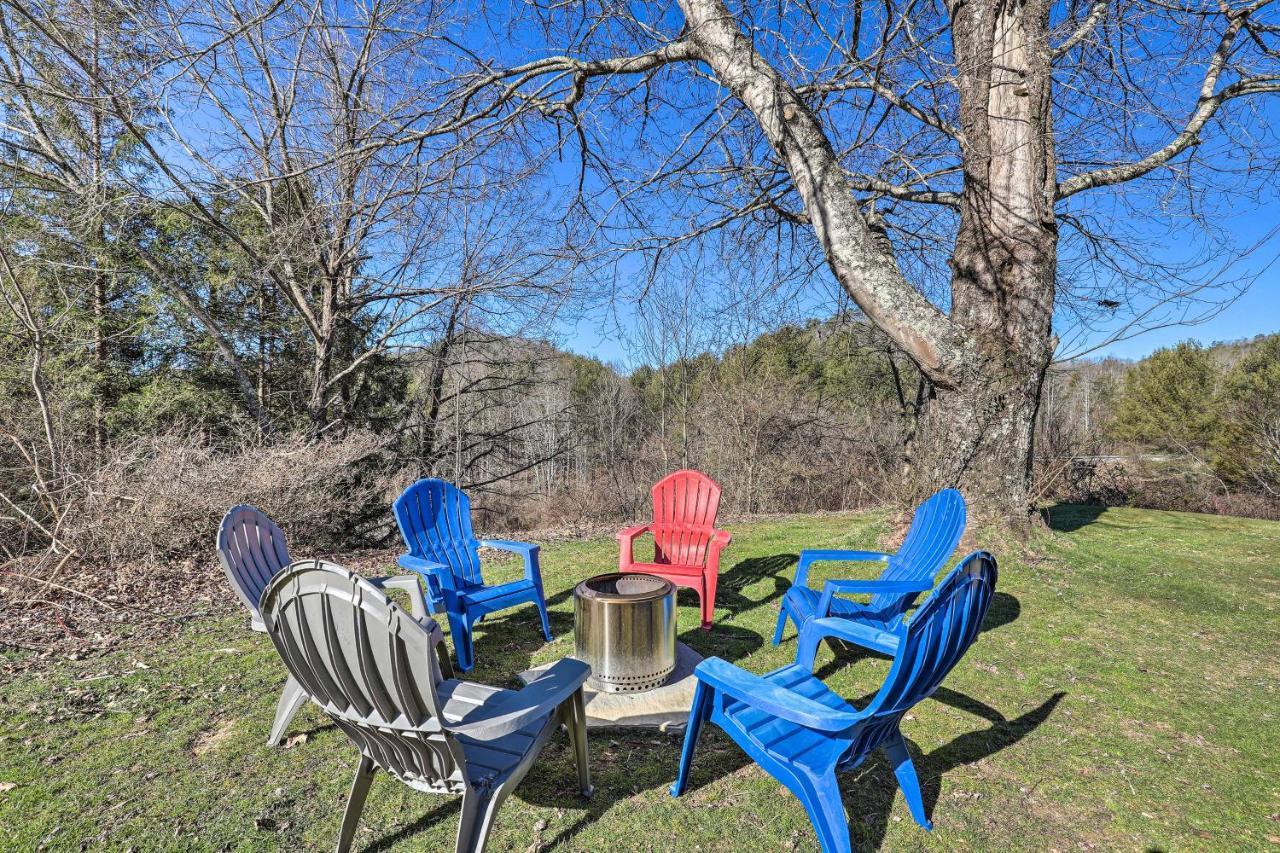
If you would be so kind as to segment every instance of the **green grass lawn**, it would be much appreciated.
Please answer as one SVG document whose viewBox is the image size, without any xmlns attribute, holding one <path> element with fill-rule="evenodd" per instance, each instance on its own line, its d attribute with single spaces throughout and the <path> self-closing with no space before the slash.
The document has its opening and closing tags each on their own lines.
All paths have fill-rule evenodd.
<svg viewBox="0 0 1280 853">
<path fill-rule="evenodd" d="M 1038 534 L 1022 559 L 1001 555 L 999 588 L 983 634 L 940 689 L 903 721 L 936 829 L 928 834 L 912 821 L 885 761 L 876 756 L 841 781 L 857 847 L 971 849 L 1263 849 L 1280 846 L 1280 523 L 1137 510 L 1058 507 L 1050 512 L 1054 534 Z M 284 670 L 265 636 L 251 633 L 238 613 L 189 622 L 172 642 L 125 643 L 105 656 L 41 667 L 0 687 L 0 847 L 7 849 L 331 849 L 357 754 L 346 738 L 312 706 L 296 717 L 291 733 L 308 737 L 287 750 L 264 746 Z M 740 850 L 816 849 L 816 839 L 800 804 L 711 726 L 697 750 L 690 792 L 677 801 L 666 793 L 677 768 L 678 738 L 654 732 L 592 732 L 590 751 L 596 796 L 582 802 L 563 735 L 557 736 L 499 815 L 490 850 Z M 880 514 L 783 518 L 733 526 L 734 543 L 725 554 L 715 629 L 700 632 L 693 594 L 680 595 L 681 639 L 706 655 L 719 655 L 757 673 L 787 663 L 795 652 L 794 632 L 776 649 L 768 640 L 801 547 L 874 547 L 885 528 Z M 541 560 L 557 641 L 545 645 L 530 607 L 485 622 L 478 631 L 476 680 L 515 687 L 516 672 L 572 652 L 572 584 L 616 565 L 615 542 L 604 539 L 546 546 Z M 420 794 L 379 775 L 355 840 L 364 850 L 452 850 L 459 801 Z M 818 666 L 830 686 L 859 703 L 888 671 L 885 659 L 823 649 Z M 494 563 L 496 576 L 518 574 L 517 562 Z"/>
</svg>

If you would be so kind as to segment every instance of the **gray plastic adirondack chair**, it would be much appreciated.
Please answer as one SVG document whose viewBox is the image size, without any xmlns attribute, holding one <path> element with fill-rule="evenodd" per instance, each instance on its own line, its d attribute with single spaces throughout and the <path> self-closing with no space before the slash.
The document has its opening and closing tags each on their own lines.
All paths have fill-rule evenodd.
<svg viewBox="0 0 1280 853">
<path fill-rule="evenodd" d="M 251 505 L 241 504 L 229 510 L 222 521 L 216 542 L 218 558 L 234 590 L 251 614 L 250 627 L 253 631 L 266 632 L 259 610 L 260 596 L 271 578 L 291 562 L 284 534 L 281 529 L 262 512 Z M 279 743 L 293 718 L 307 700 L 307 694 L 290 675 L 279 700 L 268 744 L 275 745 Z M 415 616 L 426 617 L 427 610 L 420 584 L 413 574 L 374 580 L 374 584 L 403 590 L 409 594 Z"/>
<path fill-rule="evenodd" d="M 336 846 L 339 853 L 349 849 L 375 770 L 381 768 L 411 788 L 425 792 L 463 796 L 456 846 L 458 853 L 482 852 L 499 806 L 524 776 L 559 723 L 566 724 L 576 756 L 580 792 L 587 797 L 592 793 L 587 762 L 586 721 L 582 686 L 591 671 L 588 664 L 563 658 L 519 692 L 455 680 L 440 668 L 443 634 L 431 618 L 411 618 L 374 585 L 342 567 L 319 560 L 296 561 L 275 576 L 262 596 L 261 609 L 267 632 L 292 675 L 358 747 L 360 756 Z"/>
</svg>

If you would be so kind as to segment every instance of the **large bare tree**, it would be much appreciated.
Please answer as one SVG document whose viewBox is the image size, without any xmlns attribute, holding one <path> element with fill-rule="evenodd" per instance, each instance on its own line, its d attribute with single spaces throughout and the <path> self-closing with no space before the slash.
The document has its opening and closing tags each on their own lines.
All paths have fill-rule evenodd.
<svg viewBox="0 0 1280 853">
<path fill-rule="evenodd" d="M 649 231 L 629 244 L 662 253 L 710 234 L 730 234 L 750 252 L 764 232 L 794 255 L 794 235 L 804 230 L 832 276 L 863 313 L 916 363 L 930 386 L 905 454 L 913 492 L 958 484 L 983 511 L 1008 518 L 1027 517 L 1035 421 L 1045 374 L 1056 352 L 1055 310 L 1149 311 L 1154 301 L 1183 298 L 1197 288 L 1171 285 L 1150 245 L 1157 232 L 1133 227 L 1134 218 L 1212 217 L 1226 196 L 1240 197 L 1273 179 L 1274 136 L 1249 119 L 1266 95 L 1280 91 L 1280 23 L 1273 0 L 1195 4 L 1066 0 L 894 0 L 881 4 L 789 0 L 778 4 L 677 0 L 677 5 L 547 7 L 509 23 L 511 39 L 545 55 L 494 73 L 511 49 L 489 58 L 472 88 L 489 87 L 503 103 L 530 106 L 559 122 L 563 150 L 578 149 L 584 176 L 578 190 L 615 230 Z"/>
</svg>

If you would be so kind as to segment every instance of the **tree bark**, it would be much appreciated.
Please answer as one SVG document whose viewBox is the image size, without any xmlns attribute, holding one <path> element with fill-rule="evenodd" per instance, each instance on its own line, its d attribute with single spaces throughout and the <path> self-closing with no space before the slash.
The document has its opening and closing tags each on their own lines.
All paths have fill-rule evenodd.
<svg viewBox="0 0 1280 853">
<path fill-rule="evenodd" d="M 1034 424 L 1044 377 L 1056 345 L 1052 327 L 1056 269 L 1055 176 L 1051 105 L 1051 54 L 1048 42 L 1049 4 L 1047 0 L 988 0 L 952 3 L 952 37 L 957 59 L 964 177 L 957 239 L 952 256 L 951 319 L 976 346 L 953 386 L 937 388 L 921 414 L 908 449 L 912 490 L 917 496 L 938 487 L 957 484 L 981 513 L 1026 518 L 1034 456 Z"/>
</svg>

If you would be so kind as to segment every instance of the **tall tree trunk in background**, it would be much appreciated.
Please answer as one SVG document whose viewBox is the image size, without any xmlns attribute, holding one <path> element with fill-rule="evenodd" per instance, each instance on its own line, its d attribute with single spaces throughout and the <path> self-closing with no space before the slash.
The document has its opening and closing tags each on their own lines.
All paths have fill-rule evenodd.
<svg viewBox="0 0 1280 853">
<path fill-rule="evenodd" d="M 463 307 L 463 300 L 460 296 L 452 305 L 444 334 L 433 358 L 432 369 L 428 382 L 428 396 L 423 435 L 418 454 L 419 462 L 419 477 L 427 477 L 433 473 L 438 441 L 439 430 L 438 421 L 443 401 L 443 386 L 459 317 Z"/>
<path fill-rule="evenodd" d="M 950 387 L 937 387 L 922 411 L 908 453 L 917 493 L 957 483 L 971 500 L 988 507 L 1027 508 L 1034 451 L 1033 432 L 1043 381 L 1056 344 L 1051 327 L 1055 287 L 1057 234 L 1054 212 L 1056 184 L 1052 130 L 1048 0 L 987 0 L 951 3 L 952 39 L 957 59 L 964 176 L 958 233 L 952 257 L 951 319 L 976 346 Z"/>
<path fill-rule="evenodd" d="M 107 308 L 108 304 L 106 262 L 104 255 L 106 236 L 104 218 L 106 201 L 104 188 L 105 174 L 102 99 L 99 95 L 97 82 L 100 74 L 99 14 L 96 2 L 92 7 L 91 55 L 89 59 L 92 70 L 90 90 L 90 131 L 88 140 L 90 160 L 89 204 L 86 242 L 90 250 L 92 331 L 92 432 L 94 451 L 101 456 L 105 442 L 104 423 L 106 408 L 108 358 L 107 337 Z"/>
</svg>

